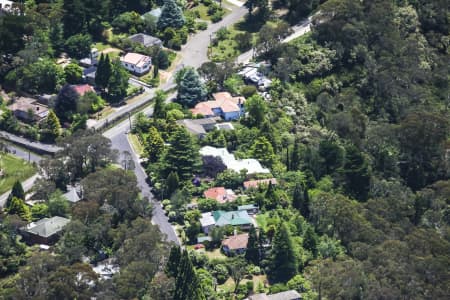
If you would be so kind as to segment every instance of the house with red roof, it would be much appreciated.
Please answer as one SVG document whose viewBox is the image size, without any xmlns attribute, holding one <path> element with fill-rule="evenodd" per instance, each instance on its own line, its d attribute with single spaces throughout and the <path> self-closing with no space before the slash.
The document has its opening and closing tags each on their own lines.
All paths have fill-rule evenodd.
<svg viewBox="0 0 450 300">
<path fill-rule="evenodd" d="M 256 188 L 261 185 L 270 185 L 268 184 L 276 185 L 277 183 L 277 182 L 276 178 L 268 178 L 270 179 L 265 179 L 255 180 L 245 181 L 243 184 L 245 189 Z"/>
<path fill-rule="evenodd" d="M 77 93 L 79 97 L 81 97 L 88 92 L 92 92 L 95 93 L 95 91 L 93 87 L 91 85 L 87 84 L 79 84 L 77 85 L 71 85 L 71 88 Z"/>
<path fill-rule="evenodd" d="M 245 97 L 240 96 L 236 97 L 232 97 L 230 93 L 226 92 L 221 92 L 213 94 L 214 100 L 207 101 L 198 103 L 191 111 L 194 115 L 201 115 L 205 117 L 210 117 L 219 116 L 227 121 L 239 119 L 244 113 L 244 109 Z"/>
<path fill-rule="evenodd" d="M 226 189 L 223 187 L 214 187 L 205 191 L 203 194 L 205 198 L 213 199 L 217 200 L 221 204 L 234 201 L 237 197 L 234 192 L 230 189 Z"/>
<path fill-rule="evenodd" d="M 151 68 L 152 62 L 151 57 L 137 53 L 131 53 L 131 52 L 119 58 L 123 66 L 129 71 L 138 75 L 142 75 L 148 72 Z"/>
</svg>

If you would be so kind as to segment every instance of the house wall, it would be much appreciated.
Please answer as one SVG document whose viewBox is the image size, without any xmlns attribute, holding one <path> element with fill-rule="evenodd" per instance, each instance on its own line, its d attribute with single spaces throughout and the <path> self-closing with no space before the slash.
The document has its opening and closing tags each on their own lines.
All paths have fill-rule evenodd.
<svg viewBox="0 0 450 300">
<path fill-rule="evenodd" d="M 124 62 L 122 62 L 122 65 L 129 71 L 138 74 L 143 74 L 149 71 L 151 67 L 151 63 L 148 64 L 141 68 L 136 66 L 136 65 L 131 64 Z"/>
<path fill-rule="evenodd" d="M 239 119 L 241 115 L 240 112 L 241 111 L 235 111 L 233 112 L 229 112 L 223 113 L 223 115 L 222 116 L 225 121 L 229 121 Z"/>
</svg>

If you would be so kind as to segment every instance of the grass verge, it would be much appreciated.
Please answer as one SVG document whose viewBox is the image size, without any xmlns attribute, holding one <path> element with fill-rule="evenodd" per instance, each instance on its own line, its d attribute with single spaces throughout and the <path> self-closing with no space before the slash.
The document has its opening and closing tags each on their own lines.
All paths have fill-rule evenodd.
<svg viewBox="0 0 450 300">
<path fill-rule="evenodd" d="M 0 194 L 4 193 L 11 189 L 14 184 L 16 180 L 23 181 L 27 179 L 35 174 L 37 170 L 34 166 L 21 159 L 9 154 L 0 154 L 0 168 L 3 174 L 0 178 Z"/>
</svg>

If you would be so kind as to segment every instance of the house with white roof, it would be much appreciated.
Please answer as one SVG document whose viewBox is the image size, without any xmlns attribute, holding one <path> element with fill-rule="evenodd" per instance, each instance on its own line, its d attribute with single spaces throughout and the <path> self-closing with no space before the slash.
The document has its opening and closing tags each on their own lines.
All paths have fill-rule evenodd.
<svg viewBox="0 0 450 300">
<path fill-rule="evenodd" d="M 151 68 L 152 63 L 151 62 L 151 58 L 148 56 L 137 53 L 132 53 L 130 52 L 120 58 L 120 60 L 123 66 L 129 71 L 138 75 L 142 75 L 148 72 Z"/>
<path fill-rule="evenodd" d="M 219 157 L 228 169 L 231 169 L 239 173 L 242 170 L 246 169 L 248 174 L 270 173 L 269 169 L 263 167 L 258 160 L 254 159 L 236 159 L 233 154 L 229 153 L 226 148 L 217 148 L 210 146 L 206 146 L 200 149 L 200 154 L 203 156 L 210 156 Z"/>
</svg>

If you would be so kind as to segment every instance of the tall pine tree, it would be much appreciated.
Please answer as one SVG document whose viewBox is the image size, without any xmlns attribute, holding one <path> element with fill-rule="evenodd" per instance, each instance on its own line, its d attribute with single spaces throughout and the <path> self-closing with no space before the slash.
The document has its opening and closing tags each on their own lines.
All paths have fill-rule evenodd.
<svg viewBox="0 0 450 300">
<path fill-rule="evenodd" d="M 170 145 L 161 160 L 162 165 L 160 177 L 165 178 L 172 172 L 175 172 L 182 181 L 192 178 L 192 175 L 200 169 L 201 162 L 197 144 L 194 138 L 188 133 L 184 127 L 178 127 L 176 131 L 172 135 L 169 140 Z"/>
<path fill-rule="evenodd" d="M 103 56 L 103 53 L 102 53 L 99 60 L 96 73 L 95 81 L 96 85 L 102 89 L 105 89 L 108 85 L 112 72 L 112 66 L 109 57 L 109 55 Z"/>
<path fill-rule="evenodd" d="M 164 119 L 166 115 L 165 102 L 167 96 L 165 92 L 161 90 L 157 90 L 155 94 L 155 101 L 153 113 L 153 118 L 158 119 Z"/>
<path fill-rule="evenodd" d="M 193 300 L 201 300 L 206 299 L 204 295 L 201 287 L 200 282 L 190 259 L 188 252 L 185 249 L 182 254 L 179 266 L 177 275 L 175 281 L 175 290 L 173 300 L 184 300 L 188 299 Z"/>
<path fill-rule="evenodd" d="M 181 258 L 181 252 L 180 247 L 174 245 L 171 249 L 169 256 L 168 261 L 165 268 L 165 273 L 170 277 L 174 277 L 176 276 L 178 272 L 178 268 L 180 264 Z"/>
<path fill-rule="evenodd" d="M 256 264 L 254 265 L 259 265 L 260 259 L 260 251 L 258 243 L 258 238 L 256 230 L 254 226 L 253 225 L 250 229 L 249 234 L 246 253 L 245 254 L 245 259 L 251 263 Z"/>
<path fill-rule="evenodd" d="M 281 223 L 278 229 L 275 234 L 273 241 L 271 255 L 271 265 L 269 274 L 274 282 L 285 282 L 287 281 L 297 274 L 299 266 L 298 256 L 293 243 L 291 235 L 287 226 L 285 223 Z"/>
</svg>

